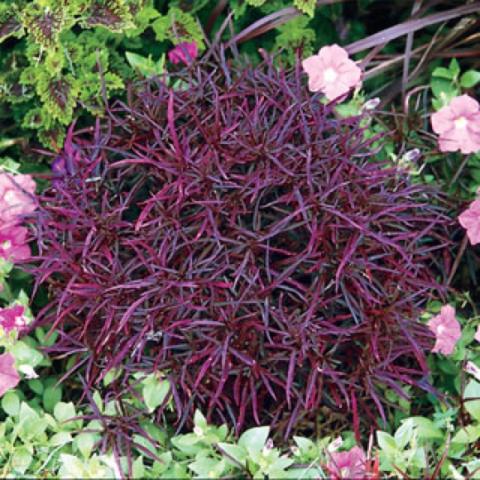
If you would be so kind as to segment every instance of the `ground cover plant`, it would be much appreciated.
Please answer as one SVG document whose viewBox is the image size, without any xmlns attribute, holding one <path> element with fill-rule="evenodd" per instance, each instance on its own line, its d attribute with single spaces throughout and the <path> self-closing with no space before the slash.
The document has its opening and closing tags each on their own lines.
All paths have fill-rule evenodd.
<svg viewBox="0 0 480 480">
<path fill-rule="evenodd" d="M 229 1 L 39 0 L 0 3 L 0 473 L 7 477 L 76 478 L 478 478 L 480 474 L 480 322 L 477 287 L 480 212 L 479 199 L 480 124 L 478 43 L 479 1 L 351 1 L 235 0 Z"/>
</svg>

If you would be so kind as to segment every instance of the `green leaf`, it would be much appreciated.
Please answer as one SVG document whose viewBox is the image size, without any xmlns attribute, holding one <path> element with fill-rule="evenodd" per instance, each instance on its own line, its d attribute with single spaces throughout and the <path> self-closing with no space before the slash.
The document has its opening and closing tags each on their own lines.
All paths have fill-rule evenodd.
<svg viewBox="0 0 480 480">
<path fill-rule="evenodd" d="M 480 81 L 480 72 L 475 70 L 468 70 L 462 75 L 460 79 L 460 83 L 461 87 L 466 88 L 471 88 L 478 84 Z"/>
<path fill-rule="evenodd" d="M 246 466 L 247 453 L 246 449 L 241 446 L 232 444 L 224 443 L 219 443 L 218 445 L 222 452 L 226 452 L 224 456 L 228 463 L 238 467 L 238 463 L 243 466 Z"/>
<path fill-rule="evenodd" d="M 17 394 L 9 390 L 3 397 L 1 403 L 3 410 L 10 416 L 15 416 L 19 414 L 20 408 L 20 402 L 19 398 Z"/>
<path fill-rule="evenodd" d="M 308 452 L 316 447 L 314 442 L 311 440 L 307 438 L 303 437 L 294 436 L 294 440 L 297 446 L 303 454 Z"/>
<path fill-rule="evenodd" d="M 480 421 L 480 383 L 472 379 L 467 385 L 464 392 L 465 407 L 468 412 L 475 420 Z M 473 398 L 478 398 L 478 400 L 468 400 Z"/>
<path fill-rule="evenodd" d="M 23 364 L 28 365 L 32 367 L 36 367 L 43 359 L 43 355 L 37 350 L 31 347 L 23 341 L 17 341 L 13 347 L 10 351 L 15 358 L 17 366 Z"/>
<path fill-rule="evenodd" d="M 452 58 L 452 59 L 449 65 L 449 69 L 455 79 L 460 73 L 460 67 L 458 62 L 456 58 Z"/>
<path fill-rule="evenodd" d="M 208 427 L 206 418 L 204 416 L 201 411 L 197 409 L 195 412 L 194 417 L 194 423 L 195 427 L 197 427 L 205 431 Z"/>
<path fill-rule="evenodd" d="M 162 379 L 161 380 L 156 377 L 156 375 L 152 375 L 144 381 L 143 391 L 142 392 L 145 403 L 150 413 L 151 413 L 159 406 L 163 403 L 168 394 L 170 390 L 170 386 L 168 380 Z"/>
<path fill-rule="evenodd" d="M 63 402 L 59 402 L 54 408 L 54 416 L 57 421 L 61 423 L 67 422 L 76 416 L 75 408 L 72 402 L 67 403 Z"/>
<path fill-rule="evenodd" d="M 398 448 L 396 443 L 395 438 L 386 432 L 381 431 L 377 431 L 377 440 L 379 447 L 383 450 L 388 454 L 390 454 L 398 451 Z"/>
<path fill-rule="evenodd" d="M 454 77 L 452 73 L 449 69 L 442 67 L 438 67 L 433 70 L 432 75 L 432 76 L 447 79 L 451 81 Z"/>
<path fill-rule="evenodd" d="M 154 61 L 151 57 L 144 57 L 140 55 L 136 54 L 132 52 L 127 52 L 125 53 L 127 60 L 134 70 L 136 70 L 146 78 L 163 75 L 164 70 L 165 60 L 165 55 L 162 55 L 158 61 Z"/>
<path fill-rule="evenodd" d="M 143 457 L 140 456 L 133 462 L 132 467 L 133 478 L 144 478 L 145 476 L 145 470 L 143 461 Z"/>
<path fill-rule="evenodd" d="M 394 437 L 395 443 L 398 448 L 402 450 L 406 447 L 408 443 L 412 440 L 414 427 L 412 420 L 410 418 L 403 421 L 401 426 L 396 430 Z"/>
<path fill-rule="evenodd" d="M 238 442 L 238 445 L 250 451 L 256 452 L 260 452 L 266 444 L 270 430 L 271 429 L 267 426 L 263 427 L 258 427 L 250 429 L 244 432 L 241 436 Z"/>
<path fill-rule="evenodd" d="M 88 458 L 92 451 L 96 441 L 96 434 L 91 432 L 83 432 L 76 436 L 73 443 L 75 448 L 81 453 L 84 458 Z"/>
<path fill-rule="evenodd" d="M 44 389 L 43 396 L 43 405 L 46 411 L 52 412 L 57 404 L 61 401 L 62 395 L 62 390 L 61 386 L 50 386 Z"/>
<path fill-rule="evenodd" d="M 225 470 L 226 464 L 225 460 L 221 459 L 222 460 L 206 457 L 199 458 L 188 466 L 190 470 L 197 474 L 199 478 L 220 478 Z"/>
<path fill-rule="evenodd" d="M 411 420 L 416 430 L 418 437 L 423 440 L 433 441 L 434 440 L 443 440 L 444 436 L 443 432 L 429 419 L 421 416 L 412 417 L 408 420 Z"/>
<path fill-rule="evenodd" d="M 57 446 L 64 445 L 71 442 L 72 441 L 72 437 L 70 433 L 68 432 L 59 432 L 55 434 L 50 438 L 49 443 L 53 446 Z"/>
<path fill-rule="evenodd" d="M 312 17 L 313 17 L 315 12 L 316 0 L 294 0 L 294 5 L 301 11 Z"/>
<path fill-rule="evenodd" d="M 452 444 L 468 444 L 476 442 L 480 437 L 480 425 L 468 425 L 457 432 L 452 439 Z"/>
<path fill-rule="evenodd" d="M 26 471 L 30 465 L 33 459 L 32 455 L 26 447 L 16 447 L 11 460 L 11 464 L 13 469 L 17 472 L 23 475 Z"/>
</svg>

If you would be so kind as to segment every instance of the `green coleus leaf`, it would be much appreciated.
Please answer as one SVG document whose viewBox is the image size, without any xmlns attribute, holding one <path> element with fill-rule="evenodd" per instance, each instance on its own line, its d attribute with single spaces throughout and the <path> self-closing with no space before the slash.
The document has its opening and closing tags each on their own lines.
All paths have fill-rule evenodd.
<svg viewBox="0 0 480 480">
<path fill-rule="evenodd" d="M 310 19 L 303 15 L 294 18 L 286 23 L 278 27 L 279 34 L 275 37 L 275 49 L 282 49 L 287 53 L 289 61 L 293 64 L 296 60 L 296 50 L 301 47 L 303 56 L 308 57 L 314 53 L 314 46 L 316 38 L 316 31 L 308 27 Z"/>
<path fill-rule="evenodd" d="M 27 7 L 23 9 L 20 16 L 24 27 L 28 34 L 33 40 L 36 43 L 47 49 L 56 46 L 59 42 L 59 37 L 62 30 L 67 27 L 67 9 L 63 8 L 58 4 L 55 9 L 48 6 L 43 6 L 35 2 L 31 2 Z"/>
<path fill-rule="evenodd" d="M 294 0 L 294 5 L 300 10 L 313 18 L 314 14 L 316 5 L 316 0 Z"/>
<path fill-rule="evenodd" d="M 266 3 L 266 0 L 246 0 L 246 2 L 247 4 L 252 6 L 257 7 L 261 6 Z"/>
<path fill-rule="evenodd" d="M 180 9 L 172 6 L 169 10 L 167 15 L 162 16 L 153 22 L 152 27 L 156 35 L 156 40 L 161 41 L 170 40 L 173 44 L 178 44 L 182 42 L 195 42 L 201 50 L 203 47 L 203 32 L 196 20 L 192 15 L 184 12 Z"/>
<path fill-rule="evenodd" d="M 84 28 L 90 28 L 99 26 L 104 27 L 111 31 L 119 32 L 126 29 L 135 27 L 131 13 L 125 1 L 123 0 L 92 0 L 83 15 L 83 18 L 81 23 Z"/>
<path fill-rule="evenodd" d="M 14 36 L 18 38 L 24 34 L 24 29 L 17 10 L 14 5 L 0 4 L 0 43 L 1 43 L 8 38 Z"/>
</svg>

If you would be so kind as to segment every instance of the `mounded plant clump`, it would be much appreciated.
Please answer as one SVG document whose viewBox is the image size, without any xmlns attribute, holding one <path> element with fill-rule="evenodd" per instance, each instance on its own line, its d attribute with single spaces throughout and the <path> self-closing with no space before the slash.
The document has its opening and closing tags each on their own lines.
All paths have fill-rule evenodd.
<svg viewBox="0 0 480 480">
<path fill-rule="evenodd" d="M 448 219 L 432 189 L 411 183 L 407 174 L 375 161 L 371 144 L 364 140 L 359 118 L 339 119 L 330 105 L 322 105 L 318 96 L 309 93 L 300 69 L 284 72 L 266 62 L 258 67 L 233 68 L 220 60 L 217 66 L 203 62 L 169 79 L 147 81 L 130 90 L 127 103 L 111 104 L 108 117 L 91 130 L 70 131 L 63 151 L 55 162 L 56 179 L 44 194 L 35 229 L 39 248 L 36 279 L 49 287 L 51 302 L 39 316 L 38 324 L 53 324 L 61 333 L 52 353 L 73 356 L 88 385 L 97 385 L 109 370 L 120 368 L 122 373 L 106 388 L 115 395 L 127 388 L 130 373 L 160 371 L 169 381 L 180 425 L 198 408 L 216 421 L 225 421 L 240 430 L 253 423 L 274 424 L 287 433 L 322 406 L 352 413 L 357 432 L 361 416 L 368 424 L 384 413 L 383 392 L 386 386 L 403 395 L 402 384 L 427 388 L 425 352 L 433 347 L 432 332 L 417 320 L 422 307 L 438 286 L 433 273 L 434 259 L 444 257 Z"/>
</svg>

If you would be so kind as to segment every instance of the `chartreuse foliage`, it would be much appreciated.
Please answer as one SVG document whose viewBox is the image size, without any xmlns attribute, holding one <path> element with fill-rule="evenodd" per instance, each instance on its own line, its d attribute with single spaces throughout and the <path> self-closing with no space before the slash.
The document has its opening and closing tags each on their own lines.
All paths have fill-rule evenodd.
<svg viewBox="0 0 480 480">
<path fill-rule="evenodd" d="M 153 32 L 158 42 L 168 41 L 165 45 L 186 41 L 195 41 L 201 48 L 203 43 L 201 30 L 193 16 L 172 5 L 164 15 L 155 9 L 152 0 L 38 0 L 27 2 L 4 0 L 0 4 L 0 102 L 9 106 L 17 124 L 26 129 L 35 129 L 44 143 L 50 146 L 61 145 L 65 128 L 72 120 L 75 109 L 79 106 L 94 115 L 102 114 L 103 97 L 122 93 L 126 81 L 133 76 L 137 66 L 130 58 L 130 65 L 125 58 L 125 50 L 142 48 L 141 36 Z"/>
</svg>

